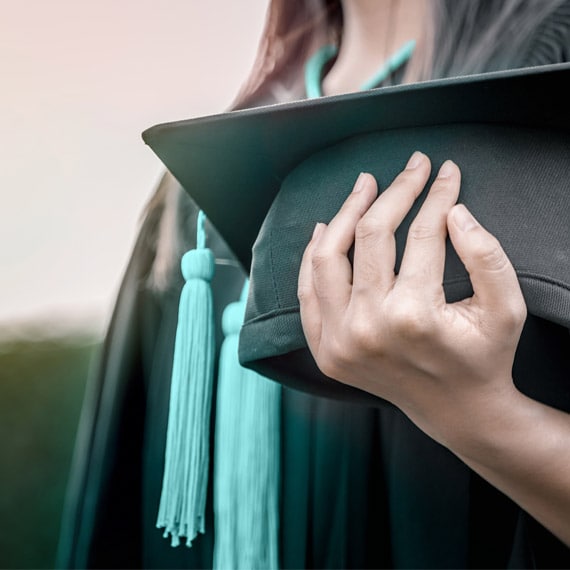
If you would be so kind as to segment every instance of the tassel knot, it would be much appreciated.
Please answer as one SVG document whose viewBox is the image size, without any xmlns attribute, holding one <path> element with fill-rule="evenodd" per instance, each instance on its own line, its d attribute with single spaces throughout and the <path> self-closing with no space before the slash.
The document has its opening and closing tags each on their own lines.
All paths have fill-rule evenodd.
<svg viewBox="0 0 570 570">
<path fill-rule="evenodd" d="M 211 250 L 203 248 L 191 250 L 185 253 L 181 261 L 181 272 L 186 281 L 189 281 L 193 279 L 198 279 L 211 282 L 215 271 L 215 259 Z"/>
</svg>

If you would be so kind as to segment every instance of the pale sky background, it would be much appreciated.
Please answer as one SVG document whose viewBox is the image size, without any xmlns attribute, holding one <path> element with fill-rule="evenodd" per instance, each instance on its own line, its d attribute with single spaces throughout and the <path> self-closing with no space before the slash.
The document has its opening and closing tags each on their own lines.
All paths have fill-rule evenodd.
<svg viewBox="0 0 570 570">
<path fill-rule="evenodd" d="M 139 133 L 153 124 L 223 111 L 231 102 L 252 63 L 265 15 L 267 0 L 0 0 L 0 334 L 24 323 L 41 322 L 53 325 L 87 323 L 100 333 L 104 329 L 133 243 L 140 214 L 163 170 L 160 162 L 142 140 Z"/>
</svg>

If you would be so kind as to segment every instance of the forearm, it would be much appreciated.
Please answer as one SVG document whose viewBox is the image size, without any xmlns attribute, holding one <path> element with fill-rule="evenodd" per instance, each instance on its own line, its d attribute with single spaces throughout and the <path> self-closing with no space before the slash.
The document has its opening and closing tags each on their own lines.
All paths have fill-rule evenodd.
<svg viewBox="0 0 570 570">
<path fill-rule="evenodd" d="M 469 466 L 489 482 L 507 495 L 541 523 L 566 544 L 570 546 L 570 415 L 542 404 L 525 396 L 514 389 L 509 399 L 478 410 L 471 410 L 465 415 L 461 427 L 447 438 L 446 445 Z M 465 423 L 471 423 L 471 429 L 465 429 Z"/>
</svg>

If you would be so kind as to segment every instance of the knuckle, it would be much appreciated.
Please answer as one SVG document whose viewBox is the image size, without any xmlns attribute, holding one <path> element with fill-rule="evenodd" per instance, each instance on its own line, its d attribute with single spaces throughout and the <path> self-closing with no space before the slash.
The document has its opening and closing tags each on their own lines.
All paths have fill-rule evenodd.
<svg viewBox="0 0 570 570">
<path fill-rule="evenodd" d="M 398 175 L 391 185 L 392 189 L 399 193 L 409 193 L 414 200 L 416 197 L 423 188 L 425 184 L 425 174 L 423 168 L 418 168 L 411 170 L 405 170 Z"/>
<path fill-rule="evenodd" d="M 300 304 L 302 304 L 306 302 L 311 298 L 313 294 L 312 290 L 309 286 L 300 284 L 298 287 L 297 292 L 297 297 Z"/>
<path fill-rule="evenodd" d="M 347 217 L 351 218 L 359 213 L 362 207 L 360 200 L 360 193 L 351 193 L 345 200 L 337 214 L 337 217 Z"/>
<path fill-rule="evenodd" d="M 327 376 L 333 378 L 338 378 L 342 373 L 344 366 L 345 354 L 337 342 L 329 340 L 322 343 L 320 352 L 317 361 L 319 369 Z"/>
<path fill-rule="evenodd" d="M 337 371 L 333 359 L 328 356 L 330 355 L 324 354 L 319 356 L 317 360 L 317 364 L 320 371 L 326 376 L 333 378 L 337 375 Z"/>
<path fill-rule="evenodd" d="M 342 217 L 356 220 L 362 216 L 367 210 L 370 205 L 370 194 L 367 192 L 351 192 L 342 205 L 340 210 L 337 215 Z M 366 186 L 371 183 L 368 181 L 363 183 Z"/>
<path fill-rule="evenodd" d="M 313 253 L 311 259 L 311 263 L 314 271 L 318 272 L 324 268 L 328 264 L 331 257 L 330 253 L 326 250 L 322 248 L 317 248 Z"/>
<path fill-rule="evenodd" d="M 505 304 L 503 308 L 503 321 L 506 327 L 510 329 L 519 329 L 524 325 L 527 315 L 527 307 L 523 300 L 512 299 L 511 302 Z"/>
<path fill-rule="evenodd" d="M 398 303 L 391 311 L 389 318 L 390 326 L 394 333 L 403 338 L 416 341 L 424 339 L 433 334 L 433 320 L 426 311 L 425 308 L 420 307 L 417 303 L 407 302 Z"/>
<path fill-rule="evenodd" d="M 496 238 L 480 242 L 475 248 L 473 253 L 474 257 L 490 271 L 502 271 L 509 266 L 510 263 L 504 251 Z"/>
<path fill-rule="evenodd" d="M 425 163 L 418 168 L 412 169 L 406 169 L 401 172 L 395 179 L 393 184 L 397 184 L 408 185 L 412 184 L 415 185 L 419 180 L 423 180 Z"/>
<path fill-rule="evenodd" d="M 368 239 L 376 234 L 378 229 L 375 220 L 368 216 L 369 217 L 363 217 L 357 224 L 355 230 L 355 239 L 360 241 Z"/>
<path fill-rule="evenodd" d="M 415 221 L 411 224 L 408 235 L 410 239 L 417 241 L 422 241 L 429 240 L 433 239 L 437 237 L 437 231 L 433 226 L 422 221 Z"/>
<path fill-rule="evenodd" d="M 430 195 L 435 196 L 443 195 L 447 196 L 449 194 L 449 190 L 456 186 L 457 182 L 453 176 L 445 177 L 446 178 L 437 177 L 434 181 L 430 188 L 429 193 Z"/>
<path fill-rule="evenodd" d="M 363 192 L 351 192 L 346 199 L 342 207 L 353 211 L 360 211 L 362 208 L 363 196 Z"/>
<path fill-rule="evenodd" d="M 372 239 L 377 240 L 380 235 L 387 233 L 385 226 L 378 220 L 370 216 L 364 216 L 357 224 L 355 230 L 355 240 L 360 242 Z"/>
<path fill-rule="evenodd" d="M 356 318 L 351 321 L 349 329 L 350 344 L 354 347 L 355 351 L 367 353 L 376 352 L 378 347 L 377 332 L 375 325 L 370 318 Z"/>
</svg>

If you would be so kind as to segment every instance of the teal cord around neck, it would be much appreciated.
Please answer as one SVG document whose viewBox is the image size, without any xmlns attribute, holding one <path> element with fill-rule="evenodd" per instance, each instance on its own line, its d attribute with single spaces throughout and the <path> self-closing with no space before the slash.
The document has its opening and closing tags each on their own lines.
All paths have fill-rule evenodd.
<svg viewBox="0 0 570 570">
<path fill-rule="evenodd" d="M 316 52 L 307 62 L 305 68 L 305 85 L 307 98 L 317 98 L 322 96 L 321 82 L 323 77 L 323 70 L 325 66 L 338 52 L 338 48 L 333 45 L 325 45 Z M 396 52 L 387 59 L 372 77 L 371 77 L 360 86 L 360 90 L 367 90 L 376 87 L 384 81 L 388 76 L 407 62 L 411 57 L 415 48 L 416 42 L 412 40 L 407 42 Z"/>
</svg>

